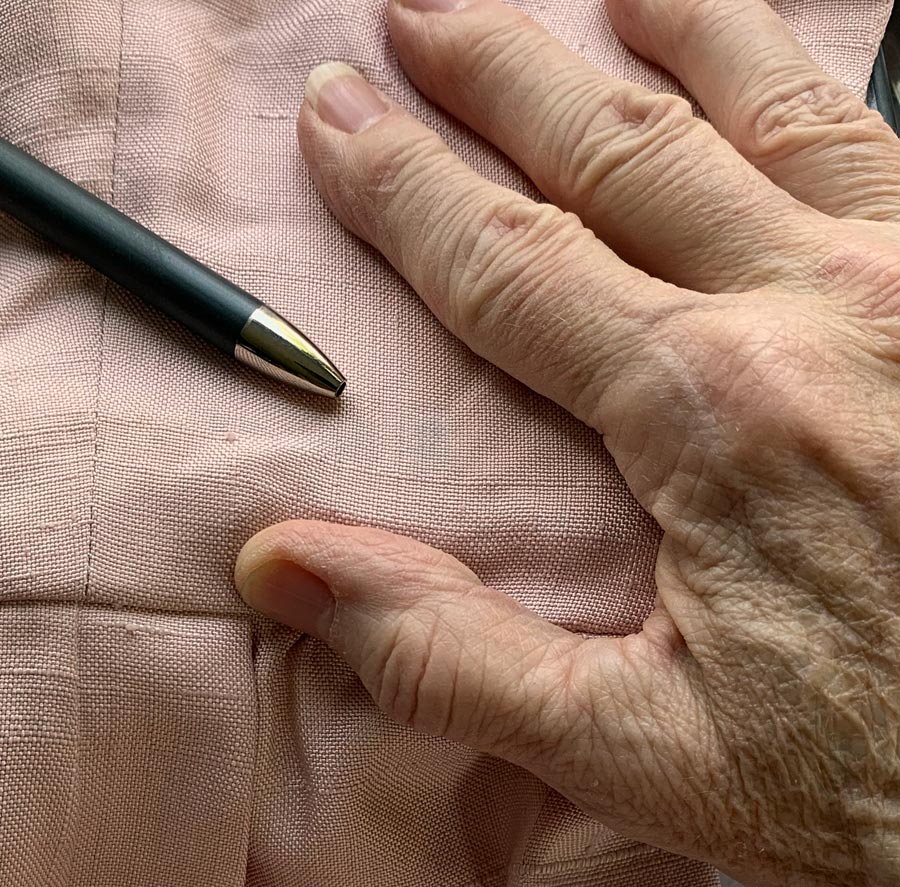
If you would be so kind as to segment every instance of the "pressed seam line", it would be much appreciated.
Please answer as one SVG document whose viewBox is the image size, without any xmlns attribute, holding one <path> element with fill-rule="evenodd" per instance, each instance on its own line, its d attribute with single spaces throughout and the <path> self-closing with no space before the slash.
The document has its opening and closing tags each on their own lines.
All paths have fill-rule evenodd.
<svg viewBox="0 0 900 887">
<path fill-rule="evenodd" d="M 83 695 L 81 691 L 81 660 L 82 608 L 89 595 L 94 550 L 96 509 L 95 504 L 97 477 L 100 396 L 103 368 L 106 309 L 110 284 L 108 280 L 102 290 L 98 345 L 99 351 L 96 388 L 93 413 L 94 425 L 93 447 L 89 491 L 89 523 L 88 546 L 83 594 L 81 600 L 77 602 L 74 616 L 75 638 L 75 654 L 74 669 L 76 701 L 75 708 L 76 726 L 75 775 L 64 820 L 65 825 L 54 855 L 53 868 L 62 846 L 66 832 L 73 835 L 77 830 L 77 822 L 73 821 L 73 809 L 80 811 L 78 794 L 84 774 L 80 739 L 83 731 Z M 115 205 L 116 176 L 120 128 L 120 113 L 123 71 L 125 19 L 125 0 L 120 1 L 120 40 L 113 125 L 112 161 L 110 175 L 110 204 Z"/>
<path fill-rule="evenodd" d="M 262 726 L 260 698 L 259 675 L 256 660 L 257 639 L 256 634 L 257 628 L 253 620 L 247 619 L 247 639 L 249 663 L 252 678 L 254 726 L 255 742 L 253 752 L 253 762 L 250 774 L 249 799 L 249 810 L 244 860 L 244 881 L 249 884 L 251 857 L 251 848 L 254 824 L 256 820 L 257 805 L 260 800 L 260 796 L 257 790 L 260 761 L 260 751 L 262 740 Z"/>
<path fill-rule="evenodd" d="M 89 492 L 89 530 L 87 560 L 83 599 L 87 601 L 91 582 L 95 544 L 96 510 L 96 495 L 99 454 L 99 411 L 104 363 L 105 341 L 105 330 L 108 299 L 112 282 L 107 278 L 102 289 L 98 348 L 99 352 L 96 387 L 94 400 L 93 419 L 94 431 L 92 443 L 91 477 Z M 121 0 L 120 9 L 120 41 L 118 71 L 115 102 L 111 174 L 110 175 L 110 204 L 115 207 L 116 199 L 116 183 L 119 149 L 121 96 L 123 75 L 125 4 L 125 0 Z"/>
<path fill-rule="evenodd" d="M 216 619 L 236 621 L 243 621 L 256 618 L 256 614 L 248 606 L 232 611 L 200 610 L 182 610 L 155 608 L 112 602 L 57 599 L 20 598 L 0 598 L 0 608 L 7 606 L 32 607 L 79 607 L 84 610 L 104 611 L 125 616 L 146 616 L 167 618 Z"/>
</svg>

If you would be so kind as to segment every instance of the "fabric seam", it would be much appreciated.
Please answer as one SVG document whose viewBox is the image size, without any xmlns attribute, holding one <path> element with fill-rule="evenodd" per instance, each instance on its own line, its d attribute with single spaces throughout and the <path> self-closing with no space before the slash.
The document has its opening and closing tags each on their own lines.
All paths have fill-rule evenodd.
<svg viewBox="0 0 900 887">
<path fill-rule="evenodd" d="M 260 796 L 257 789 L 258 783 L 263 728 L 261 713 L 260 675 L 257 665 L 258 634 L 256 620 L 252 616 L 244 620 L 248 629 L 249 663 L 252 679 L 255 726 L 255 743 L 253 753 L 253 763 L 250 774 L 249 807 L 244 863 L 244 886 L 248 887 L 250 880 L 251 849 L 254 825 Z"/>
<path fill-rule="evenodd" d="M 92 466 L 89 499 L 89 521 L 87 561 L 84 589 L 82 599 L 86 600 L 89 596 L 93 568 L 96 539 L 96 496 L 99 454 L 99 412 L 104 365 L 106 320 L 111 281 L 107 277 L 101 296 L 100 328 L 98 335 L 98 348 L 99 352 L 93 414 Z M 110 180 L 110 204 L 115 206 L 117 170 L 120 129 L 120 118 L 124 47 L 125 0 L 120 1 L 120 41 L 113 127 L 113 139 Z"/>
<path fill-rule="evenodd" d="M 84 726 L 83 707 L 84 698 L 81 690 L 82 668 L 82 658 L 83 606 L 89 598 L 95 545 L 97 470 L 99 450 L 99 411 L 104 362 L 104 347 L 107 307 L 111 283 L 108 278 L 102 290 L 98 345 L 99 353 L 93 415 L 94 431 L 92 445 L 92 457 L 89 502 L 88 544 L 84 588 L 80 600 L 76 601 L 74 620 L 75 638 L 74 665 L 76 696 L 76 737 L 80 740 Z M 120 128 L 120 114 L 123 73 L 125 23 L 125 0 L 120 0 L 120 41 L 113 121 L 113 129 L 109 195 L 111 205 L 115 204 L 116 181 Z M 75 758 L 75 780 L 71 795 L 71 804 L 66 816 L 66 822 L 71 825 L 70 835 L 77 831 L 77 824 L 72 822 L 72 813 L 74 807 L 76 816 L 80 815 L 80 800 L 77 796 L 81 787 L 84 775 L 80 741 L 76 741 Z M 57 855 L 63 846 L 62 840 L 57 848 Z"/>
</svg>

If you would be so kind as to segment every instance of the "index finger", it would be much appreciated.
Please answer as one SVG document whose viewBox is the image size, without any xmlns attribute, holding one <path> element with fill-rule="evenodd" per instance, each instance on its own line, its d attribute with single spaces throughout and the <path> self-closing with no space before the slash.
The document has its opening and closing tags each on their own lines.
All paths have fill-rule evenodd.
<svg viewBox="0 0 900 887">
<path fill-rule="evenodd" d="M 642 349 L 653 325 L 698 296 L 650 277 L 620 260 L 572 215 L 486 181 L 463 163 L 436 134 L 377 92 L 347 65 L 334 64 L 318 67 L 310 76 L 299 122 L 300 144 L 318 187 L 340 221 L 381 251 L 422 297 L 444 325 L 478 353 L 590 424 L 597 423 L 597 404 L 608 385 Z"/>
</svg>

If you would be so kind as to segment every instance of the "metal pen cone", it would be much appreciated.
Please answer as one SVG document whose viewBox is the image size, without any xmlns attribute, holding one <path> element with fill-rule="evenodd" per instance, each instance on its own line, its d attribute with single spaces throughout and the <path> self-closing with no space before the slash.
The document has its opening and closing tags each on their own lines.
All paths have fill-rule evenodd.
<svg viewBox="0 0 900 887">
<path fill-rule="evenodd" d="M 333 398 L 339 397 L 347 384 L 342 374 L 315 345 L 282 317 L 267 307 L 261 306 L 250 316 L 238 337 L 234 352 L 235 359 L 271 377 L 303 390 Z"/>
</svg>

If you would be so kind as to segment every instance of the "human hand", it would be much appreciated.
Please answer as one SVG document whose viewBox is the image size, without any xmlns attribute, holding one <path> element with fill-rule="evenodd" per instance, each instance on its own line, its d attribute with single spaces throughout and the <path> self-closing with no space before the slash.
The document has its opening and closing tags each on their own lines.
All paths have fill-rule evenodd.
<svg viewBox="0 0 900 887">
<path fill-rule="evenodd" d="M 298 124 L 302 151 L 325 198 L 346 227 L 381 250 L 448 328 L 481 354 L 600 432 L 634 494 L 665 530 L 657 565 L 658 605 L 638 634 L 623 638 L 582 638 L 538 618 L 449 556 L 413 540 L 369 529 L 298 520 L 267 529 L 248 542 L 236 566 L 236 583 L 248 603 L 297 629 L 321 637 L 355 669 L 378 705 L 397 720 L 507 759 L 531 771 L 599 820 L 627 836 L 714 863 L 749 885 L 886 885 L 900 882 L 900 221 L 900 144 L 879 118 L 815 66 L 763 0 L 606 0 L 618 33 L 637 51 L 678 75 L 716 127 L 695 119 L 687 102 L 606 77 L 578 59 L 522 14 L 495 1 L 392 0 L 388 23 L 401 61 L 420 90 L 505 150 L 555 205 L 539 204 L 477 177 L 428 129 L 339 65 L 312 74 Z"/>
</svg>

